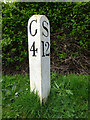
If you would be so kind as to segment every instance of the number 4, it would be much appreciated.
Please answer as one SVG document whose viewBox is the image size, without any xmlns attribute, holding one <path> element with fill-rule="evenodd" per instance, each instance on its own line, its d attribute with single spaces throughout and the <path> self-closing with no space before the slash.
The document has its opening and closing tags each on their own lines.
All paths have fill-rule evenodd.
<svg viewBox="0 0 90 120">
<path fill-rule="evenodd" d="M 31 56 L 36 56 L 35 53 L 36 52 L 38 52 L 38 48 L 35 49 L 35 43 L 34 41 L 31 47 L 30 51 L 33 51 L 33 55 Z"/>
</svg>

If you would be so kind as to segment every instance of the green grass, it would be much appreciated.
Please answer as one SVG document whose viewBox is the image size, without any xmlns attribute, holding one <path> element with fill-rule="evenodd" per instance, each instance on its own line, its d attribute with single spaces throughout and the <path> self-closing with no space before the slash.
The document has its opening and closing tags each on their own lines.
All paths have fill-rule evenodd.
<svg viewBox="0 0 90 120">
<path fill-rule="evenodd" d="M 51 91 L 46 103 L 41 106 L 40 103 L 38 95 L 33 94 L 35 93 L 30 93 L 30 84 L 29 77 L 26 73 L 26 75 L 18 75 L 18 74 L 14 76 L 3 75 L 2 86 L 3 97 L 2 101 L 3 105 L 3 113 L 2 117 L 5 118 L 87 118 L 88 114 L 88 80 L 89 75 L 77 75 L 73 74 L 67 75 L 57 75 L 53 73 L 51 75 Z"/>
</svg>

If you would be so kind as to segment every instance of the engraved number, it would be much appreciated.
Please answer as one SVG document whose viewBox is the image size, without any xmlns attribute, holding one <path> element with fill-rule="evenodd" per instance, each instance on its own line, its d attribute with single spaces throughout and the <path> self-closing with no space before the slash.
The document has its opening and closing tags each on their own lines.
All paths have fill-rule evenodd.
<svg viewBox="0 0 90 120">
<path fill-rule="evenodd" d="M 31 47 L 30 51 L 33 51 L 33 55 L 31 56 L 36 56 L 35 53 L 36 52 L 38 52 L 38 48 L 35 49 L 35 43 L 34 41 Z"/>
<path fill-rule="evenodd" d="M 47 52 L 50 52 L 48 51 L 50 46 L 49 43 L 50 42 L 46 42 L 42 41 L 42 57 L 49 56 L 51 54 Z M 46 46 L 46 50 L 45 52 L 45 48 Z"/>
</svg>

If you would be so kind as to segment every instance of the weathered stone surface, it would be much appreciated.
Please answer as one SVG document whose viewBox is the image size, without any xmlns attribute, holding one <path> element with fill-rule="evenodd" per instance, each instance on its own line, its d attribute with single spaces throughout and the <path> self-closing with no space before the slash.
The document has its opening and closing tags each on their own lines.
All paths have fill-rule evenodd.
<svg viewBox="0 0 90 120">
<path fill-rule="evenodd" d="M 34 15 L 29 19 L 28 24 L 28 43 L 29 57 L 29 61 L 30 77 L 30 88 L 32 92 L 34 89 L 35 93 L 37 90 L 39 97 L 40 95 L 40 100 L 41 102 L 45 102 L 50 92 L 50 25 L 48 19 L 43 15 Z"/>
</svg>

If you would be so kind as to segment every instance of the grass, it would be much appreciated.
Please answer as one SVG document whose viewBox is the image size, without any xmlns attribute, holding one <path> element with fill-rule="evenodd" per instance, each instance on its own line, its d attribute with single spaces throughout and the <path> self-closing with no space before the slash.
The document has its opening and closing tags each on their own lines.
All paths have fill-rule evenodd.
<svg viewBox="0 0 90 120">
<path fill-rule="evenodd" d="M 2 84 L 2 89 L 3 97 L 2 101 L 3 105 L 3 111 L 2 118 L 87 118 L 88 114 L 88 79 L 89 75 L 77 75 L 73 74 L 67 75 L 57 75 L 53 73 L 51 75 L 51 91 L 47 101 L 46 104 L 40 105 L 39 97 L 33 93 L 30 93 L 30 84 L 29 77 L 26 73 L 26 75 L 18 75 L 18 74 L 14 76 L 3 75 Z"/>
</svg>

